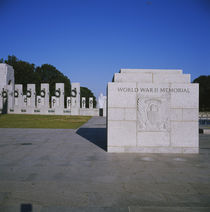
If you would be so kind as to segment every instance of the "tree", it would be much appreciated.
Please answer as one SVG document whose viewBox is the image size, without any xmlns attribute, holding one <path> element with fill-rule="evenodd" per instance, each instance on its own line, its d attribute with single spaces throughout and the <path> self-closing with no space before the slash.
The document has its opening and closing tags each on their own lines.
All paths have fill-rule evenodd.
<svg viewBox="0 0 210 212">
<path fill-rule="evenodd" d="M 71 84 L 70 79 L 66 76 L 64 75 L 53 66 L 49 64 L 44 64 L 40 67 L 37 67 L 35 72 L 36 72 L 39 77 L 40 77 L 39 82 L 40 83 L 49 83 L 49 85 L 50 95 L 53 96 L 55 95 L 55 83 L 64 83 L 65 101 L 65 105 L 66 103 L 66 97 L 71 95 Z"/>
<path fill-rule="evenodd" d="M 12 56 L 8 56 L 8 59 L 4 61 L 6 63 L 12 66 L 13 66 L 14 70 L 15 83 L 18 84 L 23 84 L 23 92 L 26 93 L 27 85 L 27 84 L 32 83 L 37 84 L 39 78 L 35 72 L 35 65 L 24 61 L 18 60 L 14 55 Z"/>
<path fill-rule="evenodd" d="M 199 105 L 200 111 L 210 111 L 210 75 L 206 76 L 202 75 L 204 76 L 200 76 L 193 81 L 193 83 L 199 83 Z"/>
<path fill-rule="evenodd" d="M 96 98 L 92 92 L 91 90 L 86 87 L 80 87 L 80 105 L 82 105 L 82 97 L 85 97 L 86 99 L 86 107 L 89 108 L 89 97 L 93 97 L 93 106 L 95 109 L 96 105 Z"/>
<path fill-rule="evenodd" d="M 25 61 L 19 60 L 16 56 L 12 55 L 12 56 L 9 55 L 7 60 L 5 60 L 1 59 L 0 62 L 4 62 L 12 66 L 13 66 L 14 70 L 15 80 L 15 84 L 23 84 L 23 93 L 26 94 L 27 86 L 27 84 L 31 83 L 32 84 L 36 84 L 36 94 L 40 96 L 40 84 L 43 83 L 49 83 L 49 85 L 50 97 L 55 95 L 55 83 L 64 83 L 65 101 L 65 107 L 66 105 L 66 98 L 67 96 L 71 96 L 71 84 L 70 79 L 58 70 L 52 65 L 48 64 L 44 64 L 36 67 L 33 63 L 31 64 Z M 85 87 L 81 87 L 81 97 L 86 97 L 87 101 L 87 107 L 89 107 L 89 100 L 88 102 L 89 97 L 93 97 L 93 103 L 95 108 L 96 104 L 96 99 L 92 91 Z"/>
<path fill-rule="evenodd" d="M 53 66 L 49 64 L 44 64 L 40 66 L 42 67 L 35 67 L 35 65 L 21 60 L 18 60 L 13 54 L 12 56 L 8 56 L 8 59 L 4 61 L 6 63 L 12 66 L 13 66 L 14 70 L 15 80 L 15 84 L 23 84 L 23 91 L 25 95 L 27 88 L 27 84 L 32 83 L 32 84 L 36 84 L 36 94 L 40 96 L 40 89 L 41 83 L 49 83 L 50 96 L 54 96 L 55 94 L 55 83 L 64 83 L 64 85 L 65 97 L 70 96 L 71 90 L 71 84 L 69 78 L 63 74 Z M 65 99 L 65 105 L 66 103 L 66 97 Z"/>
</svg>

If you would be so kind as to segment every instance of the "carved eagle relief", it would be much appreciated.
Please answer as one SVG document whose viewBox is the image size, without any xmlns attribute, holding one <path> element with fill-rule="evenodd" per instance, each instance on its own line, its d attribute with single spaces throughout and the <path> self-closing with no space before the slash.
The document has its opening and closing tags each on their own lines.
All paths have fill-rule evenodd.
<svg viewBox="0 0 210 212">
<path fill-rule="evenodd" d="M 138 131 L 168 131 L 169 129 L 169 117 L 168 119 L 169 113 L 169 106 L 168 101 L 166 98 L 162 97 L 156 98 L 158 97 L 143 97 L 139 96 L 137 100 L 137 127 Z"/>
</svg>

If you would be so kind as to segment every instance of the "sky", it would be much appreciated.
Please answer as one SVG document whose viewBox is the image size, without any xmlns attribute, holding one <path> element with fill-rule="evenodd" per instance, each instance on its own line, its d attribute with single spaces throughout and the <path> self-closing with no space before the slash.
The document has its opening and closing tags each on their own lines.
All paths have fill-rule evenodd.
<svg viewBox="0 0 210 212">
<path fill-rule="evenodd" d="M 69 77 L 72 82 L 80 82 L 81 86 L 87 87 L 93 91 L 96 97 L 101 93 L 105 94 L 107 83 L 111 81 L 114 73 L 118 73 L 121 68 L 142 68 L 173 69 L 182 69 L 184 73 L 191 74 L 192 80 L 201 75 L 210 75 L 210 0 L 0 0 L 0 58 L 7 59 L 7 55 L 15 55 L 18 59 L 33 63 L 38 66 L 48 63 L 54 66 L 65 75 Z"/>
</svg>

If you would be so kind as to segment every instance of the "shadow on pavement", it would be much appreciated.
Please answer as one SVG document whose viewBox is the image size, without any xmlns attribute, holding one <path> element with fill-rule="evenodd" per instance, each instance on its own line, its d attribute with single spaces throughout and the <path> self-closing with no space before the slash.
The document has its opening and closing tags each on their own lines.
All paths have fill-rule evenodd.
<svg viewBox="0 0 210 212">
<path fill-rule="evenodd" d="M 99 147 L 105 151 L 107 151 L 107 139 L 106 128 L 79 128 L 76 133 L 86 139 Z"/>
</svg>

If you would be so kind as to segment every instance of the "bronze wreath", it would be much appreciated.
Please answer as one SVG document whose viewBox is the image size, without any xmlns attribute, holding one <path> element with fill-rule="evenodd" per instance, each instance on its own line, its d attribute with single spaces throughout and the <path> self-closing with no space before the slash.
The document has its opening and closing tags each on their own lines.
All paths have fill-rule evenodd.
<svg viewBox="0 0 210 212">
<path fill-rule="evenodd" d="M 16 97 L 16 99 L 19 95 L 18 91 L 16 89 L 14 92 L 14 97 Z"/>
<path fill-rule="evenodd" d="M 7 92 L 5 91 L 2 92 L 2 97 L 5 98 L 7 98 Z"/>
<path fill-rule="evenodd" d="M 77 92 L 75 87 L 71 92 L 71 97 L 76 97 L 77 96 Z"/>
<path fill-rule="evenodd" d="M 27 98 L 30 98 L 31 96 L 31 91 L 29 90 L 27 90 L 26 95 Z"/>
<path fill-rule="evenodd" d="M 40 96 L 44 98 L 45 96 L 45 90 L 41 90 L 40 95 Z"/>
<path fill-rule="evenodd" d="M 56 97 L 60 97 L 60 92 L 61 94 L 60 89 L 59 89 L 55 91 L 55 95 Z"/>
</svg>

